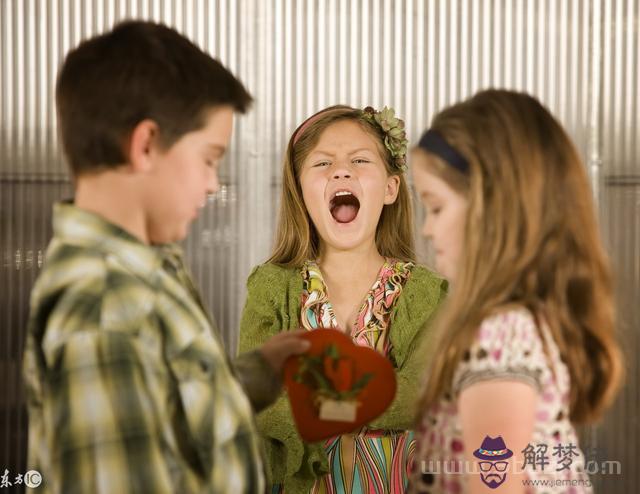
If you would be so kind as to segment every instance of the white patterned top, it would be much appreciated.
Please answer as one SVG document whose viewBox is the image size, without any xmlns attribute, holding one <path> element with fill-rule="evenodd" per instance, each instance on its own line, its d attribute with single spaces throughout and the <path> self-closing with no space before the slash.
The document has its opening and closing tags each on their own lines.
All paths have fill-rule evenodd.
<svg viewBox="0 0 640 494">
<path fill-rule="evenodd" d="M 476 339 L 454 373 L 453 386 L 453 399 L 447 395 L 423 417 L 418 433 L 419 448 L 413 476 L 413 491 L 419 493 L 466 493 L 466 476 L 455 472 L 469 471 L 469 466 L 465 465 L 463 437 L 457 410 L 457 397 L 462 390 L 477 382 L 491 380 L 517 380 L 535 387 L 539 392 L 533 436 L 529 444 L 538 455 L 530 458 L 535 465 L 525 463 L 524 472 L 530 484 L 527 493 L 561 493 L 578 494 L 592 492 L 590 482 L 585 470 L 585 458 L 578 445 L 577 435 L 569 419 L 569 401 L 570 377 L 548 328 L 544 324 L 539 329 L 532 315 L 526 308 L 516 308 L 487 318 L 481 323 Z M 549 461 L 543 469 L 540 460 Z"/>
</svg>

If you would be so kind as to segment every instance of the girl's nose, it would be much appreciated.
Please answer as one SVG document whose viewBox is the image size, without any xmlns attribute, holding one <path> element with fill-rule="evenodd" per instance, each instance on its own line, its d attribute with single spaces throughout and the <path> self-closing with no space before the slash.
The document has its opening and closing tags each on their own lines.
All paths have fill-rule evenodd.
<svg viewBox="0 0 640 494">
<path fill-rule="evenodd" d="M 219 179 L 217 171 L 213 169 L 209 169 L 209 174 L 206 181 L 207 189 L 207 194 L 210 195 L 216 194 L 220 188 Z"/>
<path fill-rule="evenodd" d="M 351 178 L 351 174 L 348 170 L 344 169 L 343 169 L 335 172 L 334 171 L 333 178 L 336 179 L 347 178 Z"/>
<path fill-rule="evenodd" d="M 332 172 L 332 177 L 335 179 L 347 179 L 352 178 L 353 174 L 348 162 L 343 161 L 339 161 L 335 163 Z"/>
</svg>

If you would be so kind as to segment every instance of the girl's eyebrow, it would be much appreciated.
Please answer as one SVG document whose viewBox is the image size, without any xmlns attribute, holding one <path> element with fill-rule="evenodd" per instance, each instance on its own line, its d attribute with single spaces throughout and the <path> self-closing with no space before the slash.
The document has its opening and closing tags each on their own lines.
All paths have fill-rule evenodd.
<svg viewBox="0 0 640 494">
<path fill-rule="evenodd" d="M 354 154 L 365 151 L 370 153 L 374 153 L 373 152 L 371 149 L 367 148 L 359 148 L 357 149 L 352 151 L 348 154 Z"/>
<path fill-rule="evenodd" d="M 319 150 L 314 150 L 309 154 L 312 155 L 319 154 L 327 156 L 334 156 L 334 153 L 330 153 L 330 152 L 318 149 Z M 350 151 L 347 153 L 351 155 L 365 151 L 371 153 L 375 153 L 371 149 L 362 147 L 364 148 L 360 148 Z"/>
<path fill-rule="evenodd" d="M 225 147 L 219 144 L 217 144 L 209 143 L 208 145 L 207 143 L 207 148 L 211 151 L 218 153 L 219 156 L 223 156 L 226 151 Z"/>
<path fill-rule="evenodd" d="M 333 154 L 326 151 L 320 150 L 314 150 L 310 152 L 310 155 L 314 155 L 318 154 L 326 156 L 333 156 Z"/>
<path fill-rule="evenodd" d="M 427 190 L 423 190 L 420 194 L 420 197 L 426 199 L 436 197 L 436 195 L 432 193 L 433 192 Z"/>
</svg>

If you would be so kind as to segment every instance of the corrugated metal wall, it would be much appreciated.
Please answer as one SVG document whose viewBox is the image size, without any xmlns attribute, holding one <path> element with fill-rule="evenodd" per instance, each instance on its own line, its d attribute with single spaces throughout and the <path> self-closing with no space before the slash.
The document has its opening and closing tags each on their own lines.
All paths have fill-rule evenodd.
<svg viewBox="0 0 640 494">
<path fill-rule="evenodd" d="M 237 326 L 244 295 L 244 281 L 251 267 L 267 256 L 273 235 L 282 151 L 290 133 L 309 113 L 331 104 L 394 106 L 407 123 L 410 138 L 416 139 L 435 111 L 486 86 L 500 86 L 530 91 L 547 104 L 568 129 L 589 167 L 608 245 L 618 273 L 623 338 L 629 353 L 629 379 L 616 407 L 602 427 L 585 431 L 585 439 L 602 460 L 621 460 L 623 476 L 603 475 L 597 479 L 600 492 L 635 492 L 640 484 L 640 474 L 635 470 L 640 439 L 637 354 L 640 350 L 640 317 L 636 308 L 640 290 L 640 86 L 638 71 L 640 59 L 639 0 L 217 0 L 0 0 L 0 390 L 0 471 L 24 472 L 26 420 L 23 412 L 19 373 L 29 289 L 41 265 L 42 252 L 50 235 L 50 202 L 72 193 L 57 143 L 53 91 L 56 72 L 65 52 L 86 37 L 106 29 L 120 19 L 134 17 L 159 20 L 174 26 L 237 73 L 257 98 L 252 113 L 237 120 L 232 151 L 225 164 L 222 189 L 193 228 L 185 245 L 195 276 L 219 322 L 230 348 L 235 347 Z"/>
<path fill-rule="evenodd" d="M 598 149 L 600 162 L 602 199 L 600 203 L 602 226 L 616 272 L 621 335 L 627 359 L 628 382 L 615 407 L 608 416 L 605 424 L 596 434 L 598 446 L 604 457 L 623 461 L 623 475 L 618 482 L 602 483 L 602 492 L 638 492 L 640 488 L 640 472 L 638 468 L 640 451 L 640 365 L 638 357 L 640 351 L 640 226 L 640 1 L 628 1 L 602 2 L 601 13 L 602 51 L 600 61 L 601 72 L 599 135 L 601 139 Z"/>
</svg>

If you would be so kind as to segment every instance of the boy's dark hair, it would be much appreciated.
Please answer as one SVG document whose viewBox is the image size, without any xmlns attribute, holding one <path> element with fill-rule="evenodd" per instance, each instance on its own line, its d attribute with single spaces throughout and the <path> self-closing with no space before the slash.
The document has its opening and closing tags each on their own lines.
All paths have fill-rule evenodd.
<svg viewBox="0 0 640 494">
<path fill-rule="evenodd" d="M 205 123 L 205 113 L 216 106 L 227 105 L 244 114 L 253 99 L 241 83 L 224 67 L 179 33 L 165 25 L 140 21 L 126 21 L 115 26 L 111 31 L 85 41 L 68 54 L 58 76 L 56 91 L 57 113 L 64 151 L 74 175 L 102 168 L 114 167 L 128 161 L 124 149 L 131 132 L 139 122 L 145 119 L 153 119 L 159 126 L 161 143 L 166 149 L 186 133 L 201 128 Z"/>
</svg>

